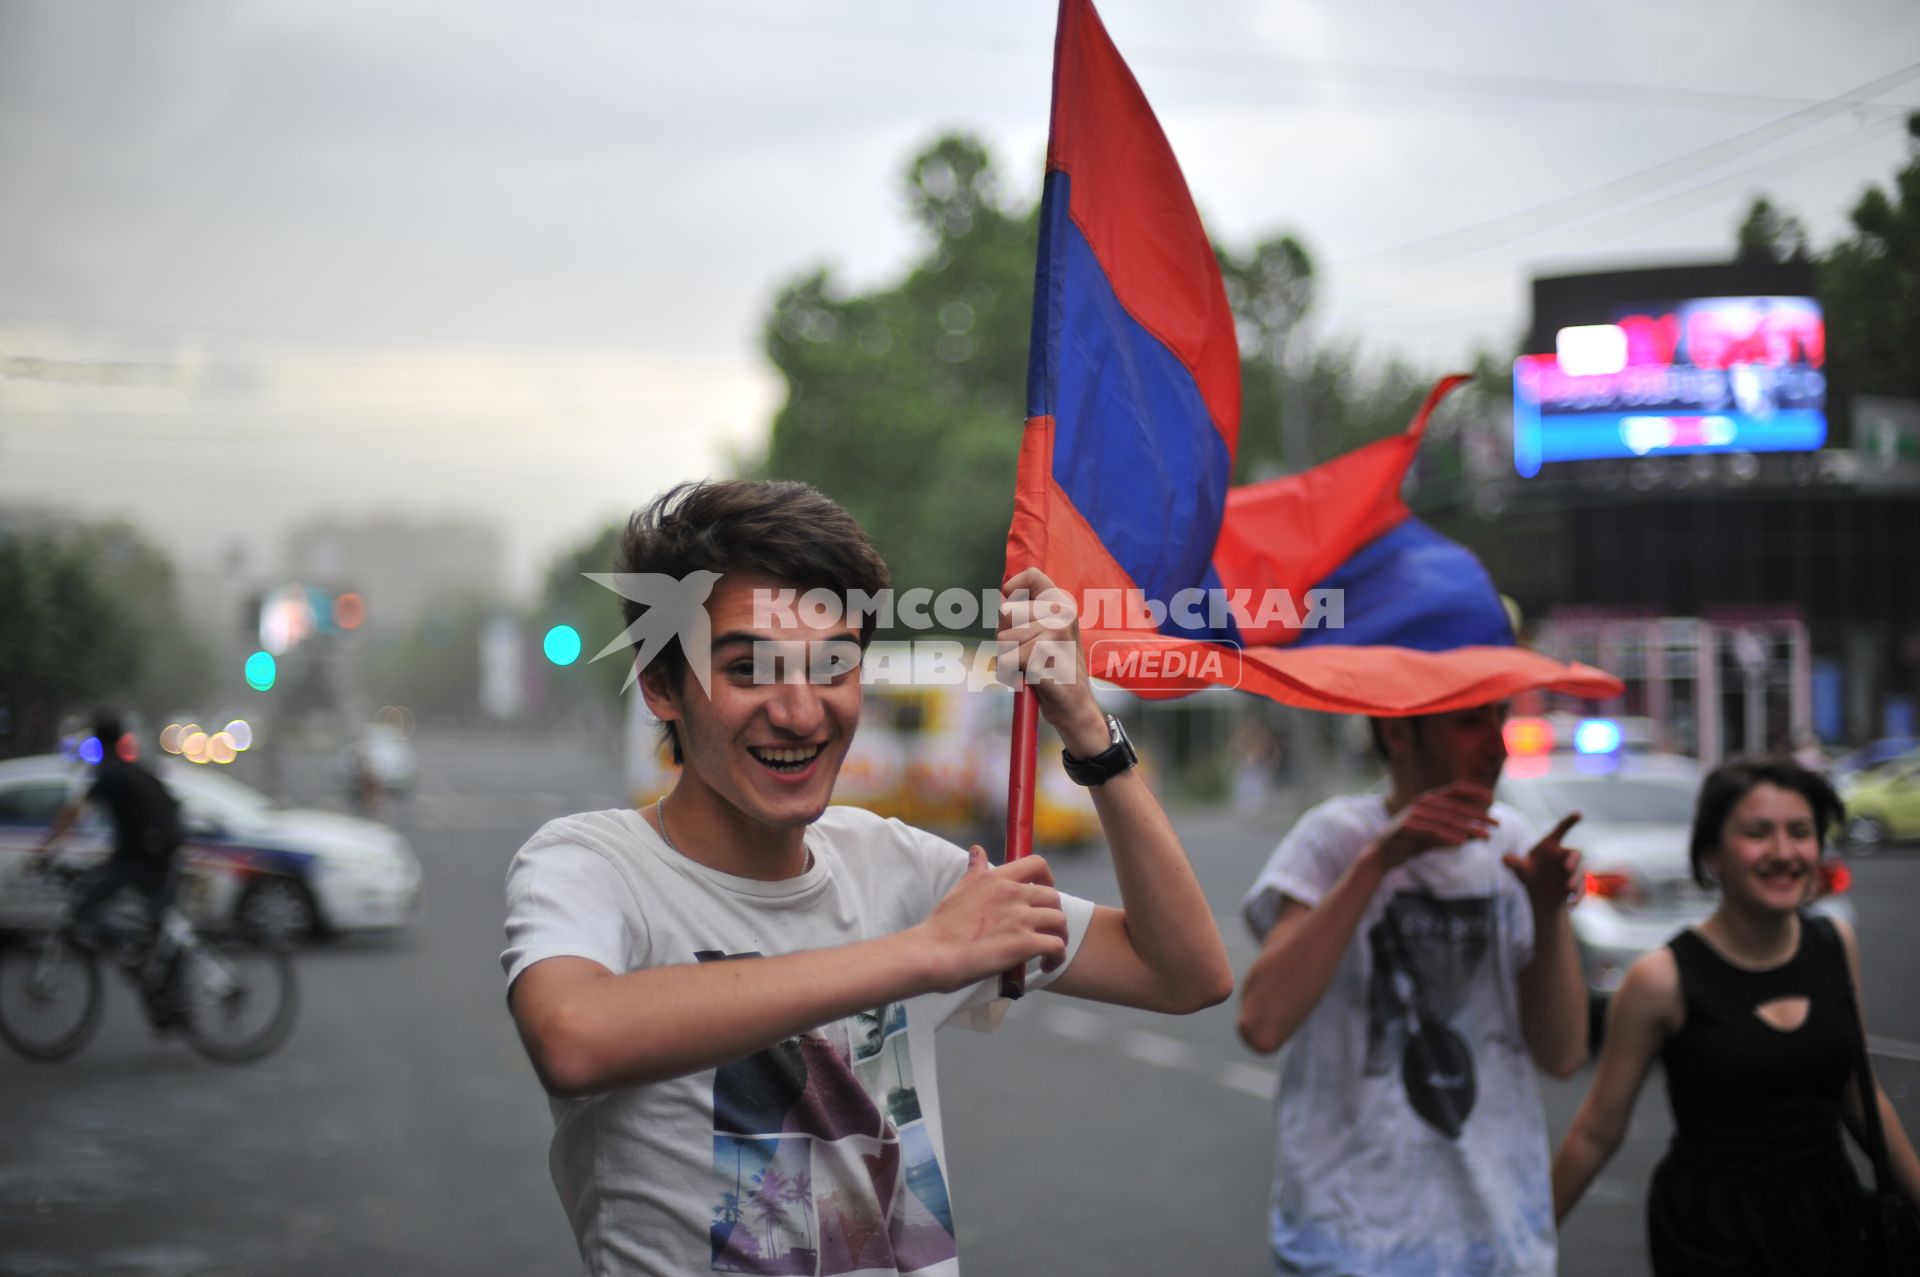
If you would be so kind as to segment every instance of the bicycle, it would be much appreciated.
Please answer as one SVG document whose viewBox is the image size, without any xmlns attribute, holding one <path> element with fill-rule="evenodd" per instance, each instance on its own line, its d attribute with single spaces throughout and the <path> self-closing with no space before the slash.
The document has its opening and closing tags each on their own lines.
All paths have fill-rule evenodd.
<svg viewBox="0 0 1920 1277">
<path fill-rule="evenodd" d="M 103 1007 L 102 952 L 133 982 L 158 1032 L 180 1029 L 194 1051 L 219 1063 L 243 1063 L 263 1057 L 286 1041 L 297 1015 L 298 997 L 292 962 L 285 948 L 242 934 L 204 935 L 170 905 L 153 921 L 150 910 L 140 910 L 146 936 L 101 949 L 82 943 L 64 921 L 0 937 L 0 1039 L 29 1059 L 52 1061 L 68 1058 L 84 1047 L 98 1027 Z M 59 882 L 71 899 L 87 871 L 49 859 L 36 870 Z M 120 922 L 130 913 L 123 892 L 111 921 Z"/>
</svg>

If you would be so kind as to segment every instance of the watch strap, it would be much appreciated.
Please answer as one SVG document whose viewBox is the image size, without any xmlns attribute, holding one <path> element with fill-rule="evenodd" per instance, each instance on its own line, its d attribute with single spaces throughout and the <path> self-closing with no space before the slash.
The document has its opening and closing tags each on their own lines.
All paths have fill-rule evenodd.
<svg viewBox="0 0 1920 1277">
<path fill-rule="evenodd" d="M 1135 766 L 1138 758 L 1122 726 L 1114 715 L 1108 714 L 1106 718 L 1111 742 L 1108 748 L 1086 759 L 1077 758 L 1063 748 L 1062 763 L 1069 778 L 1082 786 L 1097 786 Z"/>
</svg>

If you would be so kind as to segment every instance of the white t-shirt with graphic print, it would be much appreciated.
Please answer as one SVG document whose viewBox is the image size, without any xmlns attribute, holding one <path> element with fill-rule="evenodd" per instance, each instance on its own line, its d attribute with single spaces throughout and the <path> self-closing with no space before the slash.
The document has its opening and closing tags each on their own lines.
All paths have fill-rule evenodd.
<svg viewBox="0 0 1920 1277">
<path fill-rule="evenodd" d="M 1524 888 L 1500 858 L 1525 854 L 1535 838 L 1523 815 L 1496 803 L 1491 837 L 1416 857 L 1386 874 L 1343 954 L 1329 988 L 1286 1045 L 1276 1106 L 1276 1156 L 1270 1232 L 1278 1272 L 1329 1277 L 1511 1277 L 1554 1273 L 1557 1241 L 1551 1211 L 1549 1148 L 1543 1108 L 1521 1021 L 1517 977 L 1534 952 L 1533 917 Z M 1243 916 L 1257 940 L 1265 940 L 1286 896 L 1316 906 L 1390 819 L 1383 797 L 1376 793 L 1336 798 L 1307 811 L 1283 840 L 1243 901 Z"/>
<path fill-rule="evenodd" d="M 676 1276 L 708 1271 L 771 1274 L 957 1274 L 952 1207 L 947 1185 L 933 1041 L 935 1029 L 996 996 L 997 977 L 953 994 L 928 994 L 828 1024 L 716 1069 L 582 1099 L 550 1099 L 555 1125 L 549 1168 L 589 1273 Z M 670 849 L 637 810 L 614 810 L 569 816 L 542 827 L 517 854 L 508 872 L 505 968 L 508 985 L 531 965 L 556 955 L 587 958 L 616 973 L 700 961 L 747 960 L 852 943 L 898 932 L 923 921 L 966 870 L 967 852 L 920 830 L 850 807 L 831 807 L 806 833 L 815 863 L 801 876 L 771 883 L 719 873 Z M 1028 988 L 1045 987 L 1074 959 L 1094 909 L 1089 902 L 1062 896 L 1070 933 L 1067 962 L 1051 974 L 1029 967 Z"/>
</svg>

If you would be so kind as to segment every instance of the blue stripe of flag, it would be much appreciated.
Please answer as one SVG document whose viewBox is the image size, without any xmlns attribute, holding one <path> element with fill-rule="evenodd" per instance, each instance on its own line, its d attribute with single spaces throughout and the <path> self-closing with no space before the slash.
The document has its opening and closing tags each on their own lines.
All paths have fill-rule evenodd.
<svg viewBox="0 0 1920 1277">
<path fill-rule="evenodd" d="M 1210 562 L 1231 473 L 1231 457 L 1188 369 L 1123 308 L 1086 239 L 1068 217 L 1069 178 L 1058 171 L 1049 174 L 1044 194 L 1034 333 L 1046 335 L 1046 349 L 1029 360 L 1029 414 L 1054 418 L 1053 477 L 1117 562 L 1150 597 L 1166 602 L 1182 589 L 1218 586 Z M 1181 628 L 1169 618 L 1162 631 L 1189 637 L 1237 637 Z"/>
<path fill-rule="evenodd" d="M 1303 629 L 1297 645 L 1395 646 L 1433 652 L 1474 645 L 1506 646 L 1514 642 L 1508 615 L 1486 570 L 1471 552 L 1410 517 L 1362 547 L 1315 588 L 1344 590 L 1344 628 Z"/>
</svg>

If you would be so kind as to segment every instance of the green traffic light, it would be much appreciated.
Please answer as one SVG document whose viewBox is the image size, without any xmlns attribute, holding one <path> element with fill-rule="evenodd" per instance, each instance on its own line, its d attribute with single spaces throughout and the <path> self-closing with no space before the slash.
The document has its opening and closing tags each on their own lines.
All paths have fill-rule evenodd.
<svg viewBox="0 0 1920 1277">
<path fill-rule="evenodd" d="M 550 629 L 545 636 L 543 644 L 544 653 L 548 660 L 557 666 L 569 666 L 578 659 L 582 651 L 582 642 L 579 634 L 572 626 L 561 624 Z"/>
<path fill-rule="evenodd" d="M 245 667 L 245 678 L 250 687 L 258 691 L 267 691 L 273 687 L 277 676 L 277 666 L 274 657 L 266 651 L 256 651 L 247 659 Z"/>
</svg>

